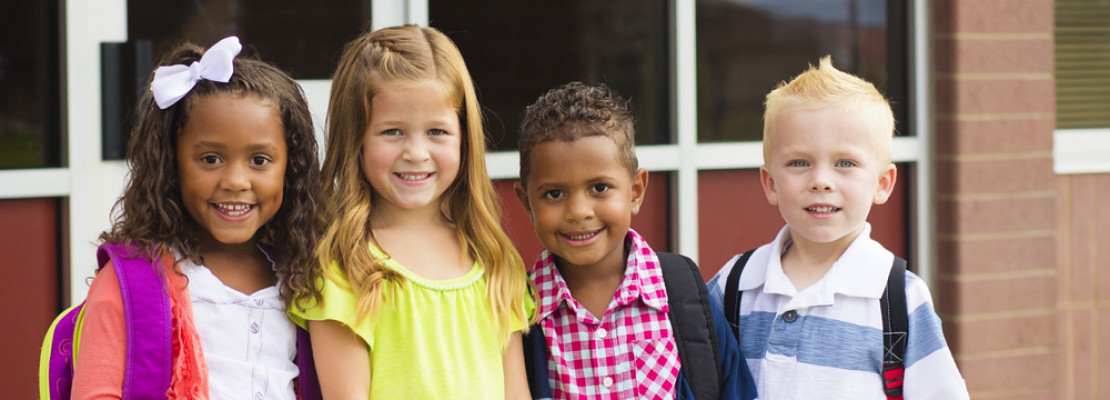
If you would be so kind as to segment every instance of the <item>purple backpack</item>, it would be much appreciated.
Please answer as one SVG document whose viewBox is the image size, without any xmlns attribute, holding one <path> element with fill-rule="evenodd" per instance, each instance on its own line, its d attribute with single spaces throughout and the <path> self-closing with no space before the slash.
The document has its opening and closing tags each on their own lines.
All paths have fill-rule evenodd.
<svg viewBox="0 0 1110 400">
<path fill-rule="evenodd" d="M 162 399 L 169 387 L 172 374 L 172 327 L 169 295 L 164 270 L 157 261 L 147 260 L 135 246 L 124 244 L 104 243 L 98 249 L 97 254 L 99 269 L 112 260 L 119 281 L 126 324 L 127 345 L 122 399 Z M 74 364 L 83 316 L 83 302 L 66 310 L 57 317 L 46 334 L 40 356 L 39 387 L 41 400 L 62 400 L 70 398 Z M 297 363 L 300 370 L 296 387 L 299 399 L 306 400 L 321 399 L 307 332 L 297 328 Z"/>
</svg>

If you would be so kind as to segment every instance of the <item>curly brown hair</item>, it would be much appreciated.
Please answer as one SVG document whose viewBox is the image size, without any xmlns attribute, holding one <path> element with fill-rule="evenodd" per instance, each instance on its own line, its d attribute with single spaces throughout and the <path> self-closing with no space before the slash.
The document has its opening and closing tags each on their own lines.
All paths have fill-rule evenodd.
<svg viewBox="0 0 1110 400">
<path fill-rule="evenodd" d="M 527 107 L 520 128 L 518 142 L 521 184 L 526 186 L 530 167 L 530 155 L 536 145 L 553 141 L 570 142 L 586 136 L 603 136 L 611 138 L 616 144 L 620 154 L 620 162 L 634 175 L 639 166 L 635 152 L 635 134 L 631 103 L 604 84 L 588 85 L 581 82 L 571 82 L 542 94 L 533 104 Z"/>
<path fill-rule="evenodd" d="M 234 73 L 227 84 L 200 79 L 185 97 L 163 111 L 155 104 L 149 91 L 144 97 L 138 126 L 133 130 L 128 145 L 129 178 L 123 194 L 112 208 L 112 228 L 100 234 L 99 241 L 117 243 L 130 242 L 146 250 L 146 256 L 152 260 L 170 249 L 180 251 L 183 257 L 198 263 L 202 262 L 199 250 L 200 227 L 186 210 L 182 200 L 176 145 L 193 105 L 203 98 L 219 95 L 253 95 L 270 102 L 278 113 L 284 130 L 288 157 L 284 178 L 282 203 L 275 216 L 258 230 L 256 239 L 271 246 L 282 296 L 288 303 L 307 296 L 320 297 L 315 269 L 310 267 L 319 236 L 317 209 L 322 186 L 316 141 L 310 113 L 302 89 L 290 76 L 273 66 L 250 56 L 239 56 L 233 60 Z M 204 49 L 186 42 L 163 58 L 159 65 L 192 64 L 202 57 Z"/>
</svg>

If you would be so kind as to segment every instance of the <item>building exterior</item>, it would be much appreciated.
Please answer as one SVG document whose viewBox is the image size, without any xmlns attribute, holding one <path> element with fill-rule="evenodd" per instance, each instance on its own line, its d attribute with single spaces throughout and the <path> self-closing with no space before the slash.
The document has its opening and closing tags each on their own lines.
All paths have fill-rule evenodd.
<svg viewBox="0 0 1110 400">
<path fill-rule="evenodd" d="M 761 101 L 767 91 L 829 53 L 837 66 L 873 81 L 893 100 L 899 124 L 893 155 L 900 169 L 899 190 L 889 204 L 873 209 L 874 236 L 928 280 L 955 357 L 975 399 L 1103 399 L 1110 368 L 1110 265 L 1110 212 L 1100 207 L 1110 189 L 1110 81 L 1110 4 L 1076 0 L 829 0 L 570 1 L 541 4 L 508 1 L 376 0 L 329 2 L 326 7 L 289 2 L 200 1 L 72 1 L 0 2 L 0 213 L 0 298 L 6 306 L 0 317 L 17 322 L 0 334 L 6 356 L 0 391 L 19 399 L 33 396 L 39 343 L 56 312 L 83 299 L 95 267 L 95 242 L 127 177 L 122 151 L 134 95 L 159 54 L 185 38 L 206 46 L 229 34 L 239 34 L 247 49 L 290 71 L 304 85 L 319 131 L 323 126 L 332 69 L 342 44 L 363 29 L 407 23 L 429 24 L 444 31 L 461 47 L 486 108 L 492 148 L 487 161 L 503 201 L 505 225 L 528 261 L 540 248 L 510 187 L 517 176 L 514 130 L 524 106 L 544 91 L 567 81 L 605 82 L 632 99 L 636 110 L 640 163 L 652 172 L 648 196 L 633 225 L 659 249 L 681 252 L 697 260 L 708 278 L 732 255 L 770 240 L 783 223 L 759 189 Z"/>
</svg>

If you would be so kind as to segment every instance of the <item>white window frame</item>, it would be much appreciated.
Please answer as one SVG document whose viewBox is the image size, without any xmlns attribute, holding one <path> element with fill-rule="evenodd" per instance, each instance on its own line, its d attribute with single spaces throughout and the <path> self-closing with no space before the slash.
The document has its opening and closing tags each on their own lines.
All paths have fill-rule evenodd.
<svg viewBox="0 0 1110 400">
<path fill-rule="evenodd" d="M 95 2 L 67 1 L 65 7 L 65 17 L 65 62 L 66 168 L 0 170 L 0 199 L 41 198 L 66 198 L 64 252 L 67 256 L 71 302 L 82 301 L 87 283 L 96 267 L 95 244 L 98 234 L 110 227 L 109 211 L 122 190 L 127 175 L 124 161 L 103 161 L 101 157 L 99 43 L 127 41 L 126 0 L 103 0 Z M 680 252 L 698 261 L 698 172 L 709 170 L 759 168 L 763 154 L 759 142 L 697 143 L 696 45 L 695 0 L 676 0 L 674 4 L 674 81 L 677 140 L 675 144 L 637 146 L 642 166 L 650 171 L 674 172 L 671 234 Z M 917 273 L 928 281 L 933 281 L 934 238 L 932 148 L 930 52 L 928 30 L 929 1 L 914 0 L 910 9 L 911 89 L 914 107 L 911 111 L 916 136 L 894 138 L 893 161 L 916 164 L 911 197 L 914 228 L 910 235 L 915 245 Z M 1108 165 L 1082 161 L 1081 152 L 1089 152 L 1093 142 L 1101 146 L 1101 155 L 1110 151 L 1110 130 L 1078 131 L 1057 131 L 1055 154 L 1057 173 L 1110 172 Z M 376 0 L 372 6 L 372 28 L 377 28 L 405 23 L 428 24 L 427 0 Z M 331 80 L 302 80 L 321 142 Z M 518 157 L 516 152 L 495 152 L 488 154 L 487 165 L 491 177 L 499 180 L 518 177 Z"/>
<path fill-rule="evenodd" d="M 1055 174 L 1075 174 L 1110 173 L 1110 128 L 1094 128 L 1092 129 L 1062 129 L 1054 131 L 1053 155 Z"/>
</svg>

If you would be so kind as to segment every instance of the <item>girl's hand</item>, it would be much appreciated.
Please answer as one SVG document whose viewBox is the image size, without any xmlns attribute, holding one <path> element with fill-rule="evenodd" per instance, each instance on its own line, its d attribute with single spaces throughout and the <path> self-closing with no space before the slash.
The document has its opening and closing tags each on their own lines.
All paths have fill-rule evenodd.
<svg viewBox="0 0 1110 400">
<path fill-rule="evenodd" d="M 341 399 L 364 400 L 370 397 L 370 369 L 368 348 L 364 342 L 348 327 L 337 321 L 327 320 L 323 321 L 309 321 L 308 324 L 315 365 L 323 399 Z"/>
<path fill-rule="evenodd" d="M 522 335 L 519 331 L 512 334 L 509 344 L 503 356 L 503 365 L 505 385 L 505 391 L 506 399 L 514 399 L 531 400 L 531 395 L 528 384 L 523 352 Z"/>
</svg>

